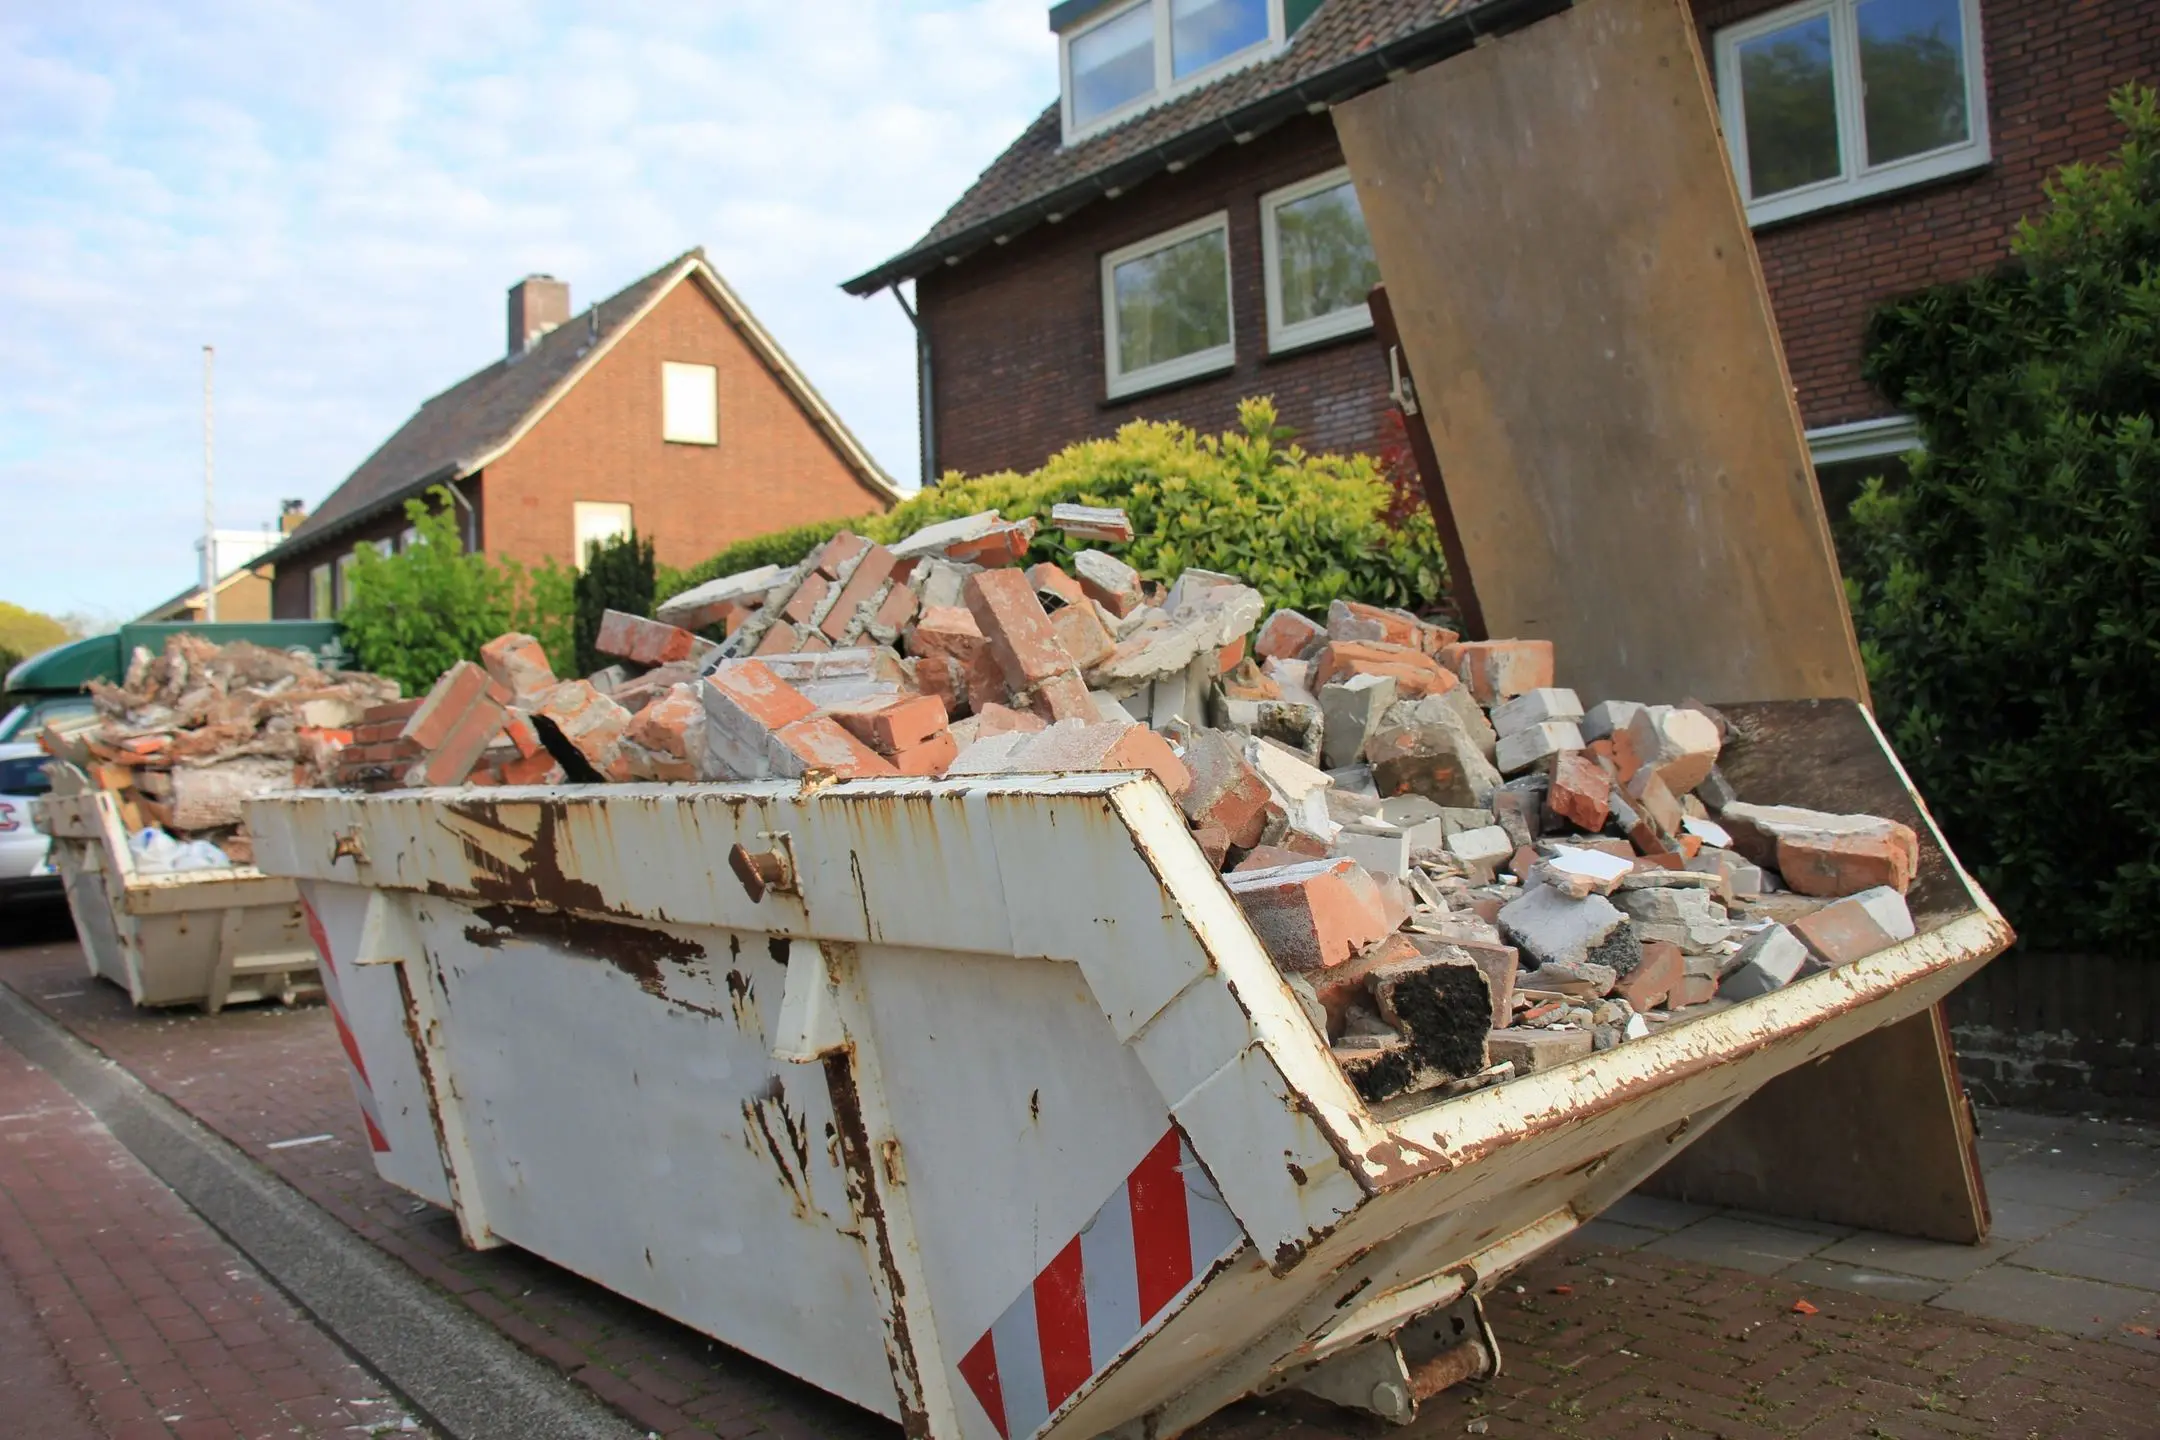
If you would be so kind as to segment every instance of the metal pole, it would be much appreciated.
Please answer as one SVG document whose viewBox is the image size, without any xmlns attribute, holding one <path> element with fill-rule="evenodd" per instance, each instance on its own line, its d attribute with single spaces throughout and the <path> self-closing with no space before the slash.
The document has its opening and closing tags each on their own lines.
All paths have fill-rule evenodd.
<svg viewBox="0 0 2160 1440">
<path fill-rule="evenodd" d="M 203 433 L 204 455 L 203 532 L 204 554 L 203 559 L 204 619 L 207 624 L 217 620 L 214 502 L 213 396 L 214 346 L 205 343 L 203 347 Z"/>
</svg>

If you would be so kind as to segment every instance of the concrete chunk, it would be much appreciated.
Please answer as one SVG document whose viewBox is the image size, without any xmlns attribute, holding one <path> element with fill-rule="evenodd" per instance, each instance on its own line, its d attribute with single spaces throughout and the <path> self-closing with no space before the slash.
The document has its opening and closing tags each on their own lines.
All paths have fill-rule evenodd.
<svg viewBox="0 0 2160 1440">
<path fill-rule="evenodd" d="M 1550 887 L 1534 886 L 1499 910 L 1498 922 L 1503 938 L 1537 965 L 1599 963 L 1625 973 L 1639 957 L 1639 945 L 1630 930 L 1627 915 L 1605 897 L 1593 896 L 1579 900 L 1571 899 Z"/>
<path fill-rule="evenodd" d="M 1580 721 L 1583 717 L 1583 709 L 1575 691 L 1564 688 L 1545 687 L 1527 692 L 1495 707 L 1491 713 L 1491 722 L 1498 736 L 1502 738 L 1531 727 L 1553 721 Z"/>
<path fill-rule="evenodd" d="M 1503 775 L 1512 775 L 1532 768 L 1565 752 L 1585 748 L 1579 729 L 1570 721 L 1547 721 L 1500 737 L 1497 749 L 1497 767 Z"/>
<path fill-rule="evenodd" d="M 1783 987 L 1798 976 L 1808 961 L 1808 949 L 1785 925 L 1771 924 L 1748 939 L 1734 957 L 1719 986 L 1718 995 L 1729 1000 L 1752 999 Z"/>
</svg>

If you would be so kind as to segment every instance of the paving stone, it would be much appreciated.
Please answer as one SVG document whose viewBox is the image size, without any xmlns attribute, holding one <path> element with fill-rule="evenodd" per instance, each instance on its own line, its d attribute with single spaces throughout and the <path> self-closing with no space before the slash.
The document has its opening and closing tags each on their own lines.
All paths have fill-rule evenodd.
<svg viewBox="0 0 2160 1440">
<path fill-rule="evenodd" d="M 2160 1255 L 2144 1252 L 2113 1238 L 2072 1239 L 2067 1232 L 2060 1232 L 2018 1250 L 2010 1258 L 2010 1264 L 2060 1275 L 2076 1276 L 2160 1293 Z"/>
<path fill-rule="evenodd" d="M 1670 1234 L 1644 1248 L 1646 1252 L 1765 1275 L 1780 1273 L 1784 1268 L 1821 1250 L 1828 1242 L 1826 1237 L 1721 1213 Z"/>
<path fill-rule="evenodd" d="M 2087 1336 L 2109 1336 L 2144 1312 L 2151 1302 L 2150 1292 L 2008 1265 L 1990 1266 L 1932 1300 L 1934 1306 L 1979 1316 Z"/>
<path fill-rule="evenodd" d="M 2099 1207 L 2083 1215 L 2059 1231 L 2062 1238 L 2084 1243 L 2127 1242 L 2160 1251 L 2160 1199 L 2124 1198 Z"/>
<path fill-rule="evenodd" d="M 1983 1161 L 1983 1174 L 1988 1176 L 1992 1239 L 2010 1242 L 2031 1241 L 2077 1221 L 2084 1212 L 2076 1209 L 2002 1198 L 1995 1192 L 1992 1180 L 1995 1170 Z"/>
<path fill-rule="evenodd" d="M 1672 1200 L 1646 1194 L 1630 1193 L 1599 1214 L 1600 1219 L 1666 1232 L 1677 1230 L 1718 1213 L 1714 1207 Z"/>
<path fill-rule="evenodd" d="M 1816 1258 L 1872 1271 L 1883 1270 L 1945 1282 L 1958 1281 L 2014 1252 L 2019 1242 L 1997 1239 L 1980 1246 L 1941 1243 L 1863 1230 L 1841 1240 L 1820 1252 Z"/>
<path fill-rule="evenodd" d="M 2122 1195 L 2133 1187 L 2130 1178 L 2101 1175 L 2049 1164 L 2050 1156 L 2038 1154 L 2020 1159 L 1988 1175 L 1987 1184 L 1991 1198 L 2020 1200 L 2081 1210 L 2093 1208 Z"/>
<path fill-rule="evenodd" d="M 1664 1232 L 1611 1220 L 1602 1216 L 1582 1225 L 1574 1234 L 1578 1240 L 1605 1248 L 1621 1250 L 1635 1250 L 1660 1238 Z"/>
<path fill-rule="evenodd" d="M 1799 1284 L 1825 1287 L 1917 1303 L 1927 1302 L 1947 1288 L 1944 1280 L 1828 1260 L 1829 1251 L 1821 1256 L 1801 1260 L 1779 1272 L 1779 1278 Z"/>
</svg>

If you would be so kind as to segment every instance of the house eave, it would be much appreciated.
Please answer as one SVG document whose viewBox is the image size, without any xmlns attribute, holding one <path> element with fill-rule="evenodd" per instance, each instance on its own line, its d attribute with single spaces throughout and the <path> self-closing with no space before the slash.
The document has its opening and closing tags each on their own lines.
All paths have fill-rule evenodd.
<svg viewBox="0 0 2160 1440">
<path fill-rule="evenodd" d="M 1575 0 L 1490 0 L 1385 45 L 1381 45 L 1081 179 L 988 218 L 942 240 L 918 246 L 840 285 L 844 292 L 861 298 L 958 262 L 984 246 L 1004 242 L 1038 224 L 1065 217 L 1098 198 L 1112 198 L 1160 172 L 1179 170 L 1225 144 L 1245 143 L 1302 113 L 1327 107 L 1387 82 L 1391 76 L 1428 67 L 1489 39 L 1570 8 Z"/>
</svg>

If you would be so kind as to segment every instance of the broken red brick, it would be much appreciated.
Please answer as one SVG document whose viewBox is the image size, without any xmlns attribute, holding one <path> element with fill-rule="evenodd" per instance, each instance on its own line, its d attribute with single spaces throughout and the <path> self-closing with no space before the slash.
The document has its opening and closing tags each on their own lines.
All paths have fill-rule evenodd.
<svg viewBox="0 0 2160 1440">
<path fill-rule="evenodd" d="M 605 610 L 594 643 L 594 648 L 604 654 L 647 666 L 655 666 L 690 659 L 701 651 L 710 652 L 714 645 L 691 631 L 617 610 Z"/>
<path fill-rule="evenodd" d="M 1084 671 L 1091 668 L 1111 653 L 1116 643 L 1091 603 L 1084 602 L 1061 607 L 1050 615 L 1050 622 L 1060 644 L 1075 665 Z"/>
<path fill-rule="evenodd" d="M 1642 956 L 1635 968 L 1619 979 L 1613 993 L 1640 1014 L 1668 1003 L 1669 994 L 1685 979 L 1685 957 L 1678 946 L 1666 941 L 1647 940 L 1641 943 Z"/>
<path fill-rule="evenodd" d="M 1388 936 L 1389 930 L 1378 886 L 1369 873 L 1348 859 L 1331 859 L 1231 875 L 1226 882 L 1273 962 L 1284 970 L 1310 972 L 1341 964 Z"/>
<path fill-rule="evenodd" d="M 1592 834 L 1602 829 L 1609 815 L 1610 780 L 1594 759 L 1582 752 L 1563 752 L 1555 761 L 1547 802 L 1554 813 Z"/>
<path fill-rule="evenodd" d="M 693 771 L 702 749 L 702 732 L 705 716 L 702 699 L 690 684 L 678 684 L 636 713 L 626 731 L 626 738 L 645 749 L 691 766 Z"/>
<path fill-rule="evenodd" d="M 1193 827 L 1193 838 L 1212 867 L 1218 871 L 1222 870 L 1230 845 L 1228 832 L 1218 825 L 1207 824 Z"/>
<path fill-rule="evenodd" d="M 844 584 L 837 599 L 830 608 L 820 628 L 829 639 L 839 642 L 853 628 L 856 611 L 874 598 L 889 578 L 895 562 L 892 552 L 880 545 L 870 545 L 862 553 Z"/>
<path fill-rule="evenodd" d="M 1225 676 L 1238 668 L 1247 658 L 1246 637 L 1240 636 L 1228 644 L 1221 647 L 1216 654 L 1216 674 Z"/>
<path fill-rule="evenodd" d="M 1259 630 L 1254 645 L 1255 653 L 1263 659 L 1296 659 L 1325 634 L 1323 627 L 1295 610 L 1278 609 L 1266 618 Z"/>
<path fill-rule="evenodd" d="M 491 678 L 508 690 L 514 698 L 525 698 L 551 688 L 557 681 L 543 648 L 534 636 L 512 632 L 498 636 L 483 646 L 480 653 L 480 662 Z"/>
<path fill-rule="evenodd" d="M 948 559 L 992 569 L 1014 565 L 1026 554 L 1036 530 L 1036 521 L 1029 518 L 999 523 L 977 538 L 956 542 L 943 552 Z"/>
<path fill-rule="evenodd" d="M 958 755 L 959 744 L 950 730 L 941 729 L 918 744 L 899 751 L 890 757 L 896 769 L 903 775 L 923 777 L 940 777 Z"/>
<path fill-rule="evenodd" d="M 988 570 L 969 575 L 963 588 L 967 606 L 999 662 L 1009 686 L 1016 692 L 1032 689 L 1039 682 L 1072 669 L 1074 660 L 1063 649 L 1037 596 L 1024 575 L 1008 570 Z"/>
<path fill-rule="evenodd" d="M 482 667 L 460 660 L 442 674 L 422 702 L 408 717 L 399 732 L 399 737 L 413 742 L 426 751 L 432 751 L 442 745 L 472 707 L 488 695 L 491 680 Z"/>
<path fill-rule="evenodd" d="M 1084 589 L 1078 581 L 1054 563 L 1042 562 L 1028 568 L 1026 576 L 1039 595 L 1045 593 L 1054 595 L 1066 606 L 1082 604 L 1087 598 Z"/>
<path fill-rule="evenodd" d="M 1245 759 L 1237 737 L 1223 731 L 1203 730 L 1194 733 L 1186 748 L 1185 761 L 1194 779 L 1181 802 L 1193 826 L 1214 825 L 1224 830 L 1232 847 L 1246 850 L 1258 844 L 1273 804 L 1273 792 L 1265 779 Z"/>
<path fill-rule="evenodd" d="M 1385 675 L 1395 679 L 1399 698 L 1410 699 L 1446 693 L 1458 684 L 1457 677 L 1434 658 L 1414 648 L 1377 642 L 1336 640 L 1328 643 L 1314 660 L 1309 687 L 1316 693 L 1324 686 L 1357 674 Z"/>
<path fill-rule="evenodd" d="M 1776 866 L 1788 887 L 1799 893 L 1819 897 L 1842 897 L 1883 885 L 1902 893 L 1909 889 L 1917 866 L 1918 852 L 1916 832 L 1897 822 L 1883 821 L 1880 827 L 1855 833 L 1820 832 L 1779 835 L 1776 848 Z"/>
<path fill-rule="evenodd" d="M 1458 674 L 1480 704 L 1490 707 L 1500 701 L 1554 684 L 1554 650 L 1550 640 L 1490 640 L 1458 643 L 1443 647 L 1443 656 L 1452 658 Z"/>
<path fill-rule="evenodd" d="M 545 718 L 605 781 L 629 779 L 619 746 L 632 719 L 630 712 L 584 680 L 562 682 L 541 697 L 531 711 L 536 718 Z"/>
<path fill-rule="evenodd" d="M 896 575 L 887 596 L 871 619 L 869 627 L 872 631 L 884 634 L 897 635 L 915 615 L 919 601 L 915 593 L 904 585 Z"/>
<path fill-rule="evenodd" d="M 754 656 L 780 655 L 793 653 L 799 641 L 798 631 L 785 619 L 775 619 L 753 651 Z"/>
<path fill-rule="evenodd" d="M 944 705 L 936 696 L 927 694 L 896 694 L 830 708 L 829 715 L 859 740 L 888 757 L 920 745 L 946 728 L 948 717 Z"/>
<path fill-rule="evenodd" d="M 1352 1006 L 1372 1007 L 1368 983 L 1374 972 L 1385 966 L 1413 962 L 1423 957 L 1411 937 L 1396 934 L 1386 936 L 1366 950 L 1343 963 L 1314 973 L 1310 978 L 1314 992 L 1326 1013 L 1328 1033 L 1339 1034 Z"/>
<path fill-rule="evenodd" d="M 810 562 L 813 573 L 831 581 L 838 580 L 848 562 L 869 550 L 873 542 L 851 532 L 841 531 L 834 535 L 816 551 Z"/>
<path fill-rule="evenodd" d="M 809 623 L 832 586 L 832 580 L 821 573 L 813 572 L 805 577 L 781 610 L 780 619 L 802 626 Z"/>
<path fill-rule="evenodd" d="M 775 733 L 777 740 L 801 759 L 807 771 L 829 773 L 844 779 L 892 777 L 899 773 L 892 763 L 864 745 L 834 720 L 826 716 L 811 716 L 780 727 Z"/>
</svg>

